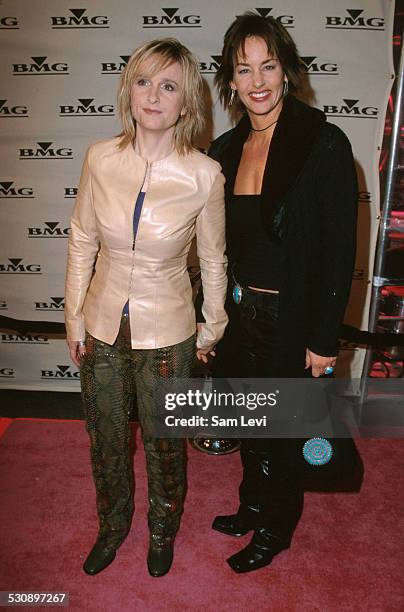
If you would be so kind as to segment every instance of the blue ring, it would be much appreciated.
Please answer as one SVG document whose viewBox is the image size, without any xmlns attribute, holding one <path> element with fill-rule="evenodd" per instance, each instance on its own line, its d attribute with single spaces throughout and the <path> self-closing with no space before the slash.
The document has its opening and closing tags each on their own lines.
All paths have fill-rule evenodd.
<svg viewBox="0 0 404 612">
<path fill-rule="evenodd" d="M 332 366 L 327 366 L 325 369 L 324 373 L 327 375 L 332 374 L 334 371 L 334 367 Z"/>
<path fill-rule="evenodd" d="M 303 446 L 303 454 L 304 458 L 310 465 L 321 466 L 327 464 L 331 460 L 333 453 L 333 448 L 331 443 L 326 439 L 317 437 L 307 440 Z"/>
</svg>

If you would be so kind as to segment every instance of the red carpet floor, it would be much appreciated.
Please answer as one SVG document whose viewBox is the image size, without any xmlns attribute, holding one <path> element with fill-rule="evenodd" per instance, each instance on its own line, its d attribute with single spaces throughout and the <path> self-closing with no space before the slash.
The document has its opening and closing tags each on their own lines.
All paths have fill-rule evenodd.
<svg viewBox="0 0 404 612">
<path fill-rule="evenodd" d="M 305 509 L 291 549 L 279 555 L 269 567 L 250 574 L 235 575 L 224 560 L 247 543 L 250 536 L 236 539 L 211 531 L 210 525 L 215 513 L 231 513 L 237 506 L 236 492 L 240 476 L 239 455 L 212 457 L 188 448 L 188 493 L 181 529 L 177 538 L 174 564 L 169 574 L 160 578 L 150 578 L 146 566 L 147 537 L 145 460 L 140 442 L 135 459 L 137 483 L 135 516 L 131 532 L 111 566 L 96 577 L 87 577 L 80 568 L 96 537 L 96 515 L 86 433 L 82 422 L 15 420 L 4 432 L 0 440 L 1 535 L 0 590 L 69 591 L 71 611 L 185 611 L 224 612 L 230 611 L 311 612 L 391 612 L 404 610 L 404 494 L 403 490 L 404 440 L 364 439 L 357 441 L 366 467 L 361 493 L 306 493 Z"/>
</svg>

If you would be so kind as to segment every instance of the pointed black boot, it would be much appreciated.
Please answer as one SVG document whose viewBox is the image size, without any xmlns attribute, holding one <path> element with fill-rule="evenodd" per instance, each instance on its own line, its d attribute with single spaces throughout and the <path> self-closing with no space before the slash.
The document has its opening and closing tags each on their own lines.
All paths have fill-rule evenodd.
<svg viewBox="0 0 404 612">
<path fill-rule="evenodd" d="M 100 572 L 108 566 L 115 559 L 116 553 L 115 549 L 109 547 L 105 547 L 105 543 L 101 540 L 97 540 L 97 541 L 90 552 L 83 566 L 83 570 L 89 575 L 95 575 Z"/>
<path fill-rule="evenodd" d="M 291 543 L 277 537 L 272 534 L 265 528 L 261 528 L 256 530 L 250 543 L 244 549 L 227 559 L 228 563 L 233 570 L 238 573 L 243 573 L 256 570 L 270 564 L 275 556 L 283 550 L 288 549 Z"/>
<path fill-rule="evenodd" d="M 247 519 L 238 514 L 232 515 L 216 516 L 212 524 L 212 528 L 222 533 L 236 537 L 240 537 L 246 534 L 255 528 L 251 521 L 250 524 Z"/>
<path fill-rule="evenodd" d="M 216 516 L 212 524 L 212 528 L 222 533 L 236 537 L 240 537 L 255 529 L 259 516 L 260 511 L 261 509 L 259 505 L 249 505 L 241 504 L 236 514 Z"/>
</svg>

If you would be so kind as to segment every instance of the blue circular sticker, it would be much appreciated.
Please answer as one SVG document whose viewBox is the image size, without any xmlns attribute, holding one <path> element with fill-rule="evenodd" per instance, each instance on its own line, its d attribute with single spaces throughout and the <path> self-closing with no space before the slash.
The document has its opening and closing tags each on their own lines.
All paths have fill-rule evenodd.
<svg viewBox="0 0 404 612">
<path fill-rule="evenodd" d="M 303 454 L 304 458 L 309 464 L 319 466 L 327 464 L 331 460 L 333 453 L 333 449 L 331 444 L 328 440 L 323 438 L 316 437 L 310 439 L 306 441 L 303 447 Z"/>
</svg>

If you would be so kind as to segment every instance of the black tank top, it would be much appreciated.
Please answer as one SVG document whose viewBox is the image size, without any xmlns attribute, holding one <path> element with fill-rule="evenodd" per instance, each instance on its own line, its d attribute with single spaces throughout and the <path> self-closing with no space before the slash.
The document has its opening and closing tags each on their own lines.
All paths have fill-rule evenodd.
<svg viewBox="0 0 404 612">
<path fill-rule="evenodd" d="M 227 210 L 227 238 L 229 261 L 233 268 L 237 281 L 243 286 L 253 286 L 258 288 L 279 290 L 280 282 L 280 254 L 281 242 L 268 234 L 262 222 L 260 206 L 260 195 L 232 195 Z"/>
</svg>

